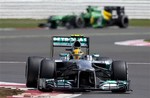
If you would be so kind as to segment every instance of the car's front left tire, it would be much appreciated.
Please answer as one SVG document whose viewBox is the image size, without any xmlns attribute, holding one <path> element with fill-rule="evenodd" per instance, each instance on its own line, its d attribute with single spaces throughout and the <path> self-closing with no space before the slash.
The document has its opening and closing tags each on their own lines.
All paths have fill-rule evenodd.
<svg viewBox="0 0 150 98">
<path fill-rule="evenodd" d="M 124 81 L 128 81 L 128 67 L 126 63 L 127 62 L 121 61 L 113 61 L 112 63 L 111 70 L 112 74 L 111 75 L 111 80 L 120 81 L 118 80 Z M 127 88 L 126 87 L 118 90 L 112 90 L 113 93 L 122 93 L 126 92 Z"/>
</svg>

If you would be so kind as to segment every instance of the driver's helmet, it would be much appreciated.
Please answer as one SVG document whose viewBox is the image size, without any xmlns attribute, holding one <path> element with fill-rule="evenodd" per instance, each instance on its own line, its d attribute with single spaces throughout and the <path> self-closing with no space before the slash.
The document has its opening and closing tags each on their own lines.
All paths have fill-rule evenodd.
<svg viewBox="0 0 150 98">
<path fill-rule="evenodd" d="M 75 47 L 72 53 L 73 59 L 81 59 L 82 55 L 84 54 L 80 48 L 81 47 Z"/>
</svg>

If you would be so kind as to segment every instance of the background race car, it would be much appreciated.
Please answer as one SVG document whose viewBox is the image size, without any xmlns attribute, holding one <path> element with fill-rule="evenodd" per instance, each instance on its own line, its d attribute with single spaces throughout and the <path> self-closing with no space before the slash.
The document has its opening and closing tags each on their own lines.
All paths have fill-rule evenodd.
<svg viewBox="0 0 150 98">
<path fill-rule="evenodd" d="M 106 6 L 105 5 L 104 10 L 100 10 L 98 6 L 88 6 L 85 13 L 81 13 L 80 15 L 74 15 L 76 14 L 71 15 L 57 16 L 50 16 L 48 19 L 47 23 L 43 23 L 39 24 L 39 27 L 48 27 L 54 29 L 55 29 L 59 26 L 65 27 L 69 29 L 72 28 L 82 28 L 87 27 L 100 28 L 108 26 L 119 26 L 120 28 L 124 28 L 128 27 L 129 21 L 128 17 L 126 16 L 128 15 L 125 15 L 124 7 L 118 6 Z"/>
<path fill-rule="evenodd" d="M 28 57 L 25 74 L 26 76 L 26 86 L 29 87 L 34 87 L 41 91 L 51 91 L 59 89 L 76 90 L 82 90 L 80 91 L 87 90 L 110 91 L 114 92 L 123 93 L 127 91 L 130 91 L 130 82 L 128 78 L 128 66 L 126 62 L 124 61 L 115 61 L 108 57 L 102 57 L 98 54 L 94 54 L 90 55 L 89 52 L 89 37 L 79 36 L 53 36 L 52 39 L 51 49 L 52 55 L 51 53 L 51 58 L 47 58 L 34 56 Z M 55 49 L 54 48 L 56 47 L 68 47 L 68 48 L 64 50 L 69 51 L 64 53 L 64 52 L 59 54 L 60 58 L 59 59 L 55 59 L 53 58 Z M 85 48 L 85 54 L 82 50 L 82 48 Z"/>
</svg>

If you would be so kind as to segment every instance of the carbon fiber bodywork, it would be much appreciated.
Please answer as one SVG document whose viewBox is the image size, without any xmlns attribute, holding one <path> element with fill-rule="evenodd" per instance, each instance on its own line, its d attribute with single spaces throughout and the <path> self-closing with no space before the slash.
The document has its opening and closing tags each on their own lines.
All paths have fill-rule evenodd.
<svg viewBox="0 0 150 98">
<path fill-rule="evenodd" d="M 85 37 L 80 35 L 74 35 L 70 36 L 53 36 L 51 40 L 51 57 L 49 58 L 35 57 L 36 56 L 30 57 L 29 57 L 27 62 L 26 69 L 26 83 L 27 87 L 36 87 L 41 91 L 52 91 L 56 89 L 81 90 L 93 90 L 106 91 L 119 92 L 123 92 L 130 91 L 130 82 L 128 78 L 128 66 L 126 62 L 122 61 L 115 61 L 108 57 L 102 57 L 98 54 L 89 54 L 89 37 Z M 56 60 L 57 59 L 53 59 L 55 49 L 54 48 L 57 47 L 71 47 L 65 51 L 70 51 L 65 53 L 60 53 L 60 58 Z M 73 53 L 72 51 L 77 48 L 77 47 L 81 49 L 82 48 L 86 48 L 86 50 L 85 54 L 81 55 L 79 59 L 73 58 Z"/>
<path fill-rule="evenodd" d="M 111 71 L 111 66 L 112 62 L 111 59 L 95 61 L 93 59 L 92 61 L 86 60 L 82 59 L 84 60 L 72 60 L 66 61 L 58 60 L 55 61 L 57 69 L 56 67 L 56 71 L 57 70 L 54 77 L 49 79 L 44 78 L 40 78 L 38 81 L 38 86 L 39 90 L 43 90 L 43 89 L 47 91 L 63 89 L 66 90 L 81 90 L 79 91 L 85 90 L 89 90 L 94 91 L 92 90 L 103 91 L 112 91 L 117 90 L 125 92 L 127 91 L 131 91 L 130 86 L 130 81 L 128 80 L 112 80 L 111 77 L 112 72 Z"/>
</svg>

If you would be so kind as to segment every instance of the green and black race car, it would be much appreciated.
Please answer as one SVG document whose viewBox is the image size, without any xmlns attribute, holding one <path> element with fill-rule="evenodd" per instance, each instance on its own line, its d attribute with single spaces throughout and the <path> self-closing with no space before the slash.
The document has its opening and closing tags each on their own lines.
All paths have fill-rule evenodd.
<svg viewBox="0 0 150 98">
<path fill-rule="evenodd" d="M 48 27 L 52 29 L 55 29 L 60 26 L 63 27 L 65 27 L 69 29 L 72 28 L 82 28 L 86 27 L 101 28 L 109 26 L 119 26 L 121 28 L 127 28 L 128 26 L 129 20 L 127 15 L 125 15 L 124 7 L 118 6 L 106 6 L 105 5 L 104 10 L 100 10 L 99 7 L 95 6 L 88 6 L 85 13 L 81 13 L 80 15 L 71 14 L 73 15 L 56 16 L 58 15 L 51 16 L 49 17 L 47 23 L 43 23 L 39 24 L 39 27 Z"/>
</svg>

